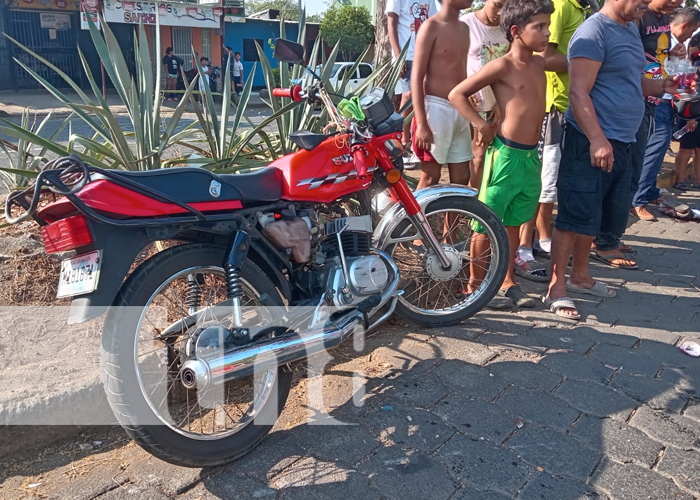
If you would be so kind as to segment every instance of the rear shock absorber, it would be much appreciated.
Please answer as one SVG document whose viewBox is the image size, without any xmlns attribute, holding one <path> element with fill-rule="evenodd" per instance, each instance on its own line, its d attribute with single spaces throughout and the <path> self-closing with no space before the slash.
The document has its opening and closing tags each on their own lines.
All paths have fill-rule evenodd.
<svg viewBox="0 0 700 500">
<path fill-rule="evenodd" d="M 241 311 L 240 300 L 243 295 L 243 286 L 240 271 L 242 265 L 246 258 L 249 245 L 249 236 L 244 231 L 237 231 L 232 238 L 226 260 L 224 264 L 224 269 L 226 273 L 227 297 L 232 302 L 233 324 L 234 329 L 243 327 Z"/>
<path fill-rule="evenodd" d="M 200 283 L 201 275 L 189 274 L 187 277 L 187 287 L 185 303 L 190 315 L 194 314 L 201 306 L 202 292 Z"/>
<path fill-rule="evenodd" d="M 233 315 L 233 326 L 238 328 L 242 327 L 242 320 L 240 308 L 240 299 L 243 294 L 243 286 L 241 280 L 239 268 L 231 264 L 225 264 L 227 292 L 227 298 L 232 301 Z"/>
</svg>

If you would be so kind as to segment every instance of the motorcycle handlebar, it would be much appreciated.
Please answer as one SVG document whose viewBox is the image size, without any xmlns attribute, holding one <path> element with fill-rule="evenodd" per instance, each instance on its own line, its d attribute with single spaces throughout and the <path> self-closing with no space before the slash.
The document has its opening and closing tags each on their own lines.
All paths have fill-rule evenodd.
<svg viewBox="0 0 700 500">
<path fill-rule="evenodd" d="M 288 89 L 277 88 L 273 89 L 272 94 L 276 97 L 280 97 L 289 98 L 295 101 L 300 101 L 302 98 L 301 94 L 302 90 L 299 85 L 294 85 Z"/>
</svg>

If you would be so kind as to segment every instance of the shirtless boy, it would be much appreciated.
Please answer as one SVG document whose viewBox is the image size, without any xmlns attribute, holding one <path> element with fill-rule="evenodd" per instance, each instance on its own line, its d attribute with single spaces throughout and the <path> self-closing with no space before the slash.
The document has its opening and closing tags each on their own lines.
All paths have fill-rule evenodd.
<svg viewBox="0 0 700 500">
<path fill-rule="evenodd" d="M 439 183 L 442 165 L 448 164 L 451 183 L 467 184 L 469 180 L 469 163 L 473 156 L 471 148 L 469 123 L 455 108 L 448 99 L 451 90 L 465 79 L 470 36 L 468 26 L 459 20 L 460 11 L 471 6 L 472 0 L 442 0 L 440 11 L 423 24 L 417 36 L 412 73 L 412 85 L 414 116 L 413 148 L 421 163 L 422 174 L 417 189 L 419 189 Z"/>
<path fill-rule="evenodd" d="M 487 153 L 483 180 L 479 200 L 488 205 L 503 221 L 508 233 L 510 252 L 508 273 L 492 306 L 510 307 L 513 302 L 520 307 L 534 307 L 535 301 L 522 293 L 514 281 L 513 264 L 518 244 L 520 227 L 535 215 L 541 188 L 541 163 L 538 157 L 537 146 L 545 113 L 546 75 L 544 58 L 532 53 L 544 51 L 548 43 L 550 18 L 554 9 L 550 0 L 510 0 L 501 11 L 500 23 L 511 45 L 509 53 L 488 63 L 479 71 L 467 79 L 450 92 L 449 99 L 464 117 L 480 132 L 482 141 L 487 143 L 494 140 Z M 485 121 L 473 106 L 469 97 L 490 84 L 498 105 L 503 114 L 495 139 L 491 125 Z M 470 253 L 473 257 L 489 254 L 490 243 L 482 226 L 475 224 L 474 228 L 477 233 L 472 239 Z M 468 292 L 472 292 L 483 282 L 485 263 L 478 259 L 473 259 L 470 266 L 470 282 Z"/>
</svg>

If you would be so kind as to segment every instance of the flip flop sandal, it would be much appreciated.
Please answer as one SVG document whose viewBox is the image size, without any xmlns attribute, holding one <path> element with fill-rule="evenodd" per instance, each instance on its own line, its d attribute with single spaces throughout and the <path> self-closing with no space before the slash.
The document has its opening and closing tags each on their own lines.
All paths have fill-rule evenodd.
<svg viewBox="0 0 700 500">
<path fill-rule="evenodd" d="M 524 308 L 534 308 L 536 304 L 535 300 L 530 297 L 526 296 L 517 286 L 513 286 L 505 290 L 499 290 L 499 295 L 506 297 L 511 299 L 516 306 Z"/>
<path fill-rule="evenodd" d="M 591 295 L 596 297 L 607 298 L 612 298 L 616 296 L 615 290 L 610 288 L 604 283 L 600 281 L 596 281 L 592 288 L 586 288 L 575 284 L 570 280 L 566 280 L 566 287 L 567 291 L 572 292 Z"/>
<path fill-rule="evenodd" d="M 549 282 L 550 279 L 547 273 L 547 268 L 535 260 L 529 261 L 523 261 L 519 259 L 516 259 L 514 267 L 514 273 L 526 279 L 537 282 Z M 538 271 L 543 272 L 543 275 L 533 274 Z"/>
<path fill-rule="evenodd" d="M 573 300 L 568 297 L 563 297 L 559 299 L 551 299 L 544 293 L 541 298 L 541 299 L 545 306 L 552 312 L 559 317 L 575 321 L 581 320 L 581 316 L 577 309 Z M 572 309 L 577 312 L 573 315 L 568 315 L 562 312 L 562 309 Z"/>
<path fill-rule="evenodd" d="M 700 191 L 700 183 L 693 183 L 689 185 L 687 189 L 695 191 Z"/>
<path fill-rule="evenodd" d="M 590 256 L 592 259 L 610 266 L 611 267 L 623 269 L 634 270 L 638 269 L 638 265 L 628 266 L 617 264 L 612 261 L 617 260 L 625 260 L 624 258 L 615 256 L 603 256 L 593 251 Z"/>
<path fill-rule="evenodd" d="M 498 310 L 511 309 L 513 305 L 513 300 L 509 297 L 507 297 L 499 292 L 487 305 L 486 307 L 490 309 Z"/>
</svg>

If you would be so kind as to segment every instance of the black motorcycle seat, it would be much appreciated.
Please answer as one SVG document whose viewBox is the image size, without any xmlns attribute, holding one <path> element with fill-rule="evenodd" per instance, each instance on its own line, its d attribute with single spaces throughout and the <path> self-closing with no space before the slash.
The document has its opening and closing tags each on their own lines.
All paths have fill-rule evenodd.
<svg viewBox="0 0 700 500">
<path fill-rule="evenodd" d="M 110 173 L 122 178 L 128 182 L 134 182 L 164 195 L 182 202 L 189 203 L 211 202 L 225 200 L 240 200 L 244 202 L 263 201 L 278 201 L 282 195 L 284 178 L 281 171 L 276 168 L 264 168 L 253 173 L 245 174 L 215 174 L 205 169 L 193 167 L 174 167 L 159 170 L 143 171 L 111 171 Z"/>
<path fill-rule="evenodd" d="M 314 149 L 330 136 L 323 134 L 318 134 L 305 130 L 300 130 L 290 134 L 289 137 L 291 141 L 301 148 L 310 151 Z"/>
</svg>

